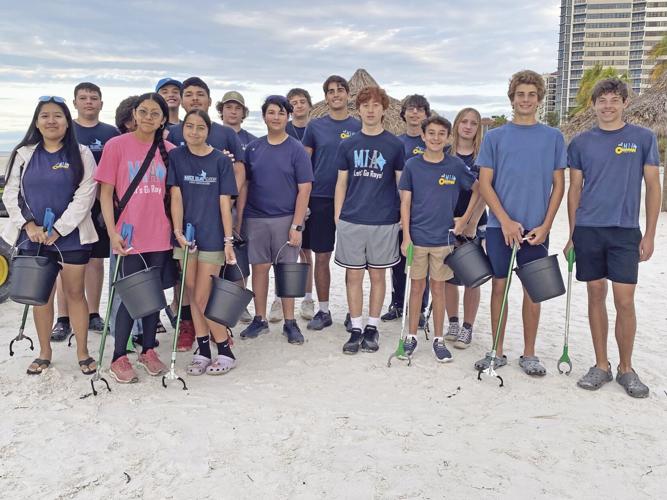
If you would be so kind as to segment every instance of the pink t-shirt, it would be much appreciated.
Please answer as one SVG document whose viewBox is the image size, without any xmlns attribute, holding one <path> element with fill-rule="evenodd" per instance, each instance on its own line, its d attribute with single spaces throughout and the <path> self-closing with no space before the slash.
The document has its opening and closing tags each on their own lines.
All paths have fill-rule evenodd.
<svg viewBox="0 0 667 500">
<path fill-rule="evenodd" d="M 164 202 L 167 172 L 158 147 L 154 158 L 145 174 L 125 208 L 116 226 L 116 230 L 120 233 L 123 222 L 133 225 L 132 253 L 163 251 L 171 249 L 171 227 L 165 211 Z M 95 178 L 98 182 L 114 185 L 117 198 L 122 198 L 134 177 L 139 171 L 152 144 L 139 141 L 133 133 L 127 133 L 110 139 L 105 145 L 104 150 L 95 174 Z M 165 141 L 166 151 L 173 149 L 174 145 Z"/>
</svg>

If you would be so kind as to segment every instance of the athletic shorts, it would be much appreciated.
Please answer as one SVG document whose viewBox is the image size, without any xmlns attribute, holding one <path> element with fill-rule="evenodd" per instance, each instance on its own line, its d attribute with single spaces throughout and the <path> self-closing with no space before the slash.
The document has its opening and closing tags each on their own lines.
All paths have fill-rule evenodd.
<svg viewBox="0 0 667 500">
<path fill-rule="evenodd" d="M 638 270 L 640 256 L 639 247 L 642 237 L 641 229 L 635 228 L 605 227 L 587 227 L 575 226 L 572 238 L 576 256 L 576 278 L 580 281 L 592 281 L 606 278 L 614 282 L 628 284 L 637 284 Z"/>
<path fill-rule="evenodd" d="M 94 243 L 92 247 L 91 258 L 108 258 L 110 253 L 110 241 L 102 215 L 101 210 L 100 202 L 96 199 L 91 210 L 91 215 L 94 226 L 98 236 L 98 241 Z"/>
<path fill-rule="evenodd" d="M 444 260 L 452 251 L 454 246 L 425 247 L 414 245 L 412 269 L 411 267 L 410 273 L 411 279 L 419 280 L 424 279 L 428 276 L 435 281 L 446 281 L 452 278 L 454 274 L 450 267 L 444 264 Z"/>
<path fill-rule="evenodd" d="M 309 200 L 310 215 L 305 224 L 305 228 L 303 236 L 303 248 L 310 249 L 316 253 L 326 253 L 334 251 L 336 228 L 334 220 L 334 200 L 331 198 L 326 198 L 314 197 Z"/>
<path fill-rule="evenodd" d="M 78 250 L 64 251 L 60 252 L 55 248 L 52 249 L 43 245 L 38 255 L 47 257 L 50 261 L 73 265 L 84 265 L 88 263 L 90 259 L 91 253 L 90 249 L 82 250 Z M 28 249 L 20 250 L 19 255 L 29 255 L 34 256 L 38 254 L 38 250 Z"/>
<path fill-rule="evenodd" d="M 340 219 L 337 228 L 337 234 L 335 256 L 335 263 L 342 267 L 351 269 L 378 268 L 388 268 L 397 264 L 400 260 L 398 237 L 400 227 L 399 223 L 386 225 L 366 225 L 350 223 Z"/>
<path fill-rule="evenodd" d="M 504 279 L 507 278 L 512 251 L 512 247 L 505 244 L 503 233 L 500 228 L 487 228 L 486 233 L 486 246 L 487 254 L 492 266 L 494 278 Z M 523 242 L 517 252 L 515 266 L 519 265 L 523 265 L 538 259 L 548 256 L 549 237 L 542 245 L 531 245 L 527 242 Z"/>
<path fill-rule="evenodd" d="M 281 263 L 290 263 L 297 262 L 299 254 L 299 248 L 286 245 L 293 219 L 293 215 L 269 218 L 248 218 L 244 219 L 242 236 L 246 239 L 248 247 L 248 259 L 250 264 Z"/>
<path fill-rule="evenodd" d="M 224 251 L 202 251 L 195 249 L 195 251 L 191 253 L 188 258 L 191 259 L 195 259 L 199 262 L 222 266 L 225 262 L 225 255 Z M 184 250 L 180 246 L 173 248 L 173 258 L 180 261 L 184 260 Z"/>
</svg>

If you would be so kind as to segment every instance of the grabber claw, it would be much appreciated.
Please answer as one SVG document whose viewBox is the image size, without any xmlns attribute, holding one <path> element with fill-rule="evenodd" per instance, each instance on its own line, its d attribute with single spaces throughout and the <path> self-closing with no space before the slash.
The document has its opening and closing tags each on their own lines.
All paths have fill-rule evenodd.
<svg viewBox="0 0 667 500">
<path fill-rule="evenodd" d="M 181 382 L 183 391 L 184 390 L 188 390 L 184 379 L 176 374 L 173 370 L 170 370 L 167 374 L 162 377 L 162 384 L 164 388 L 168 388 L 167 387 L 171 382 L 176 380 Z"/>
<path fill-rule="evenodd" d="M 559 373 L 569 375 L 572 370 L 572 364 L 568 354 L 567 345 L 558 361 L 557 368 Z M 563 370 L 560 365 L 567 365 L 567 369 Z"/>
<path fill-rule="evenodd" d="M 499 387 L 503 387 L 504 386 L 504 382 L 502 377 L 496 373 L 495 369 L 494 368 L 492 363 L 486 370 L 482 369 L 478 370 L 478 379 L 480 382 L 482 378 L 482 374 L 483 374 L 495 377 L 500 381 Z"/>
<path fill-rule="evenodd" d="M 72 340 L 75 336 L 75 334 L 73 333 L 69 335 L 68 342 L 67 346 L 70 347 L 72 346 Z"/>
<path fill-rule="evenodd" d="M 34 350 L 34 345 L 33 340 L 29 337 L 22 334 L 22 332 L 13 339 L 11 341 L 9 345 L 9 352 L 10 356 L 13 356 L 15 352 L 14 352 L 12 348 L 14 343 L 19 341 L 26 340 L 30 343 L 29 348 L 30 350 Z"/>
<path fill-rule="evenodd" d="M 387 363 L 387 367 L 391 367 L 391 360 L 394 358 L 402 360 L 407 360 L 407 366 L 411 366 L 411 355 L 408 355 L 404 353 L 401 355 L 397 352 L 393 352 L 390 356 Z"/>
<path fill-rule="evenodd" d="M 90 381 L 91 386 L 93 395 L 97 397 L 98 393 L 95 387 L 95 382 L 100 381 L 102 381 L 105 385 L 108 392 L 112 392 L 111 391 L 109 384 L 105 378 L 98 375 L 99 373 L 99 369 L 96 375 L 98 376 L 93 376 Z"/>
</svg>

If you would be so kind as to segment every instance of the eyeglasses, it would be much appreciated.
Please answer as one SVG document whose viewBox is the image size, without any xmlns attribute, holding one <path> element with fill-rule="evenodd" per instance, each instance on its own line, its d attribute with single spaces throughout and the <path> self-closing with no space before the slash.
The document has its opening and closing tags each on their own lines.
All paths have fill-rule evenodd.
<svg viewBox="0 0 667 500">
<path fill-rule="evenodd" d="M 65 99 L 61 97 L 57 96 L 53 96 L 43 95 L 45 96 L 40 96 L 38 99 L 39 102 L 43 102 L 54 101 L 54 102 L 63 104 L 65 103 Z"/>
<path fill-rule="evenodd" d="M 149 118 L 153 120 L 157 120 L 159 119 L 163 116 L 161 112 L 155 111 L 150 112 L 144 109 L 140 108 L 136 109 L 137 115 L 141 117 L 142 118 L 151 117 Z"/>
</svg>

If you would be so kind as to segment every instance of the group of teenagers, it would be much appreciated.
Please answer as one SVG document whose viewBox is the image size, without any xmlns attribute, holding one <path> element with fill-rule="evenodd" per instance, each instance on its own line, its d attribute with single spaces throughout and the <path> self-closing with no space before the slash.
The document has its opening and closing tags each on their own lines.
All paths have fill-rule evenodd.
<svg viewBox="0 0 667 500">
<path fill-rule="evenodd" d="M 149 266 L 161 268 L 164 289 L 185 281 L 186 297 L 179 305 L 177 292 L 166 312 L 173 325 L 180 306 L 179 351 L 197 350 L 186 369 L 190 375 L 222 375 L 237 366 L 228 329 L 204 316 L 212 278 L 235 264 L 239 245 L 246 245 L 254 300 L 254 318 L 245 310 L 241 339 L 254 339 L 269 332 L 269 321 L 283 321 L 282 333 L 290 344 L 303 344 L 304 337 L 295 317 L 295 299 L 276 297 L 267 315 L 269 272 L 273 263 L 296 262 L 300 255 L 311 264 L 305 296 L 298 311 L 310 330 L 319 331 L 334 325 L 329 305 L 331 256 L 344 269 L 348 311 L 344 322 L 349 338 L 342 347 L 343 354 L 379 351 L 380 322 L 402 319 L 405 290 L 409 288 L 405 352 L 414 354 L 430 294 L 435 334 L 430 349 L 438 363 L 452 360 L 446 341 L 463 350 L 471 344 L 480 297 L 479 288 L 464 288 L 463 317 L 459 320 L 459 282 L 444 261 L 460 241 L 472 240 L 484 246 L 492 267 L 491 324 L 498 324 L 513 246 L 519 266 L 548 255 L 550 231 L 565 192 L 565 167 L 569 167 L 570 181 L 567 202 L 571 236 L 564 250 L 576 249 L 576 279 L 587 282 L 589 319 L 596 362 L 577 384 L 593 391 L 614 378 L 607 352 L 608 321 L 605 296 L 611 280 L 616 314 L 615 334 L 619 352 L 616 380 L 631 397 L 646 397 L 650 391 L 631 366 L 636 323 L 634 296 L 639 262 L 652 256 L 660 202 L 659 159 L 656 137 L 650 130 L 623 122 L 628 86 L 616 78 L 597 82 L 591 98 L 598 124 L 566 144 L 559 130 L 537 122 L 536 113 L 546 91 L 541 75 L 525 69 L 512 76 L 507 94 L 514 112 L 511 122 L 482 134 L 481 114 L 471 107 L 460 110 L 453 123 L 431 111 L 427 98 L 414 94 L 403 99 L 401 113 L 407 132 L 397 137 L 382 126 L 390 101 L 384 89 L 372 85 L 359 90 L 353 103 L 359 119 L 349 114 L 350 90 L 347 80 L 334 74 L 322 84 L 328 114 L 311 120 L 311 95 L 301 87 L 266 98 L 260 110 L 268 132 L 258 139 L 241 127 L 249 111 L 240 92 L 227 92 L 216 106 L 224 125 L 212 121 L 207 112 L 212 104 L 209 86 L 199 77 L 159 80 L 154 92 L 126 98 L 116 110 L 116 127 L 99 122 L 103 96 L 99 87 L 85 81 L 74 88 L 74 120 L 63 97 L 40 96 L 26 135 L 10 155 L 3 199 L 10 218 L 1 237 L 24 255 L 46 255 L 63 266 L 49 303 L 32 308 L 41 351 L 26 371 L 38 375 L 51 365 L 51 340 L 63 340 L 73 331 L 81 373 L 92 374 L 99 368 L 87 349 L 87 330 L 102 330 L 99 308 L 105 258 L 122 256 L 124 276 Z M 113 313 L 114 352 L 109 372 L 120 383 L 137 382 L 138 376 L 127 354 L 131 334 L 139 351 L 136 363 L 154 376 L 167 370 L 155 349 L 157 331 L 165 331 L 157 311 L 135 323 L 121 300 Z M 541 309 L 524 291 L 522 309 L 524 349 L 517 363 L 527 375 L 544 376 L 547 371 L 534 350 Z M 509 362 L 502 349 L 507 313 L 500 328 L 494 367 L 500 368 Z M 392 299 L 387 312 L 382 315 L 387 269 L 392 272 Z M 368 319 L 362 318 L 364 272 L 369 274 Z M 646 186 L 644 234 L 638 224 L 643 180 Z M 47 207 L 56 214 L 52 230 L 47 232 L 43 222 Z M 477 371 L 490 367 L 491 352 L 474 364 Z M 131 242 L 120 233 L 124 223 L 134 226 Z M 186 251 L 191 256 L 184 277 L 178 273 Z M 406 254 L 411 253 L 410 286 L 406 287 Z M 194 241 L 186 241 L 185 224 L 195 227 Z M 130 194 L 128 188 L 140 170 L 144 176 Z M 58 321 L 52 325 L 57 287 Z"/>
</svg>

